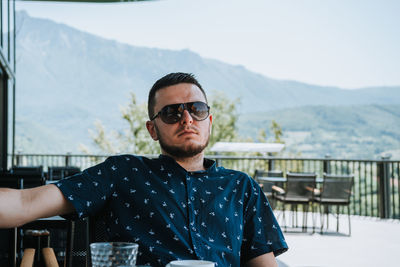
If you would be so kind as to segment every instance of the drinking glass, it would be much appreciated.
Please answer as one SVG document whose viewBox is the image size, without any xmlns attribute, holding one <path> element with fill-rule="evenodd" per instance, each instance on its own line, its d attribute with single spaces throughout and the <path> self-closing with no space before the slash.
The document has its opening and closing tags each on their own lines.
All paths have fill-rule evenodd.
<svg viewBox="0 0 400 267">
<path fill-rule="evenodd" d="M 213 267 L 215 266 L 214 262 L 199 260 L 175 260 L 177 261 L 171 261 L 168 265 L 167 263 L 166 267 Z"/>
<path fill-rule="evenodd" d="M 99 242 L 90 244 L 91 257 L 92 263 L 92 267 L 130 267 L 136 265 L 136 261 L 138 250 L 138 244 L 134 243 L 124 242 Z"/>
</svg>

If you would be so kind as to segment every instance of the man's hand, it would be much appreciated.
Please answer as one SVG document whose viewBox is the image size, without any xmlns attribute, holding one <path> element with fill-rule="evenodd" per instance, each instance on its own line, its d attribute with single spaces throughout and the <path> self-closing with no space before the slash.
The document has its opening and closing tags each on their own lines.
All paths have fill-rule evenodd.
<svg viewBox="0 0 400 267">
<path fill-rule="evenodd" d="M 246 266 L 249 267 L 278 267 L 275 257 L 272 251 L 271 253 L 267 253 L 254 258 L 247 262 Z"/>
<path fill-rule="evenodd" d="M 4 188 L 0 188 L 0 228 L 10 228 L 19 226 L 39 218 L 43 218 L 48 217 L 70 213 L 74 210 L 72 204 L 67 201 L 59 189 L 54 185 L 52 184 L 33 188 L 20 190 Z"/>
</svg>

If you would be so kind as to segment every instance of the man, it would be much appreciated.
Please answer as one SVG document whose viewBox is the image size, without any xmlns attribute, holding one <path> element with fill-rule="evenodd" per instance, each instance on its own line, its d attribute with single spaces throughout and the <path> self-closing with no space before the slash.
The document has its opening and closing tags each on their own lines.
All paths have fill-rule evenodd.
<svg viewBox="0 0 400 267">
<path fill-rule="evenodd" d="M 162 154 L 156 159 L 127 155 L 110 157 L 104 162 L 56 184 L 25 190 L 16 190 L 4 189 L 0 191 L 0 227 L 9 227 L 23 224 L 41 217 L 46 217 L 60 214 L 69 217 L 100 216 L 105 222 L 110 240 L 131 241 L 139 244 L 138 264 L 149 264 L 153 266 L 164 266 L 169 262 L 176 259 L 202 259 L 216 262 L 216 266 L 277 266 L 275 256 L 287 250 L 287 245 L 266 198 L 257 183 L 246 174 L 216 166 L 215 162 L 204 158 L 204 150 L 208 144 L 212 123 L 212 116 L 209 111 L 205 92 L 193 75 L 184 73 L 171 73 L 158 80 L 149 92 L 148 107 L 149 119 L 146 126 L 152 138 L 160 144 Z"/>
</svg>

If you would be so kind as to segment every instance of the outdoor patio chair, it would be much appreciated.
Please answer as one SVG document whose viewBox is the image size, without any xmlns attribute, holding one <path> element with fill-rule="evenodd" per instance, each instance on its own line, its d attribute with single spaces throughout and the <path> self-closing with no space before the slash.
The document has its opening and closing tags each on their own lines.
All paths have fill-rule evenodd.
<svg viewBox="0 0 400 267">
<path fill-rule="evenodd" d="M 80 173 L 80 169 L 79 167 L 69 166 L 50 166 L 52 167 L 48 167 L 48 180 L 60 180 L 78 173 Z"/>
<path fill-rule="evenodd" d="M 259 178 L 268 177 L 283 177 L 283 172 L 279 170 L 273 170 L 269 171 L 258 169 L 257 168 L 254 175 L 254 179 L 259 183 L 267 197 L 273 196 L 272 195 L 272 186 L 274 185 L 278 186 L 283 187 L 284 183 L 282 182 L 276 182 L 264 181 Z"/>
<path fill-rule="evenodd" d="M 59 267 L 59 266 L 54 250 L 50 245 L 50 233 L 47 229 L 41 230 L 25 230 L 23 236 L 24 250 L 23 255 L 20 266 L 21 267 L 43 266 L 50 267 Z"/>
<path fill-rule="evenodd" d="M 294 225 L 294 220 L 296 217 L 296 227 L 298 227 L 297 220 L 297 206 L 302 204 L 303 215 L 302 230 L 307 232 L 307 217 L 310 204 L 311 204 L 313 223 L 313 230 L 315 226 L 314 219 L 314 212 L 312 203 L 316 184 L 316 179 L 317 175 L 314 173 L 299 173 L 287 172 L 286 176 L 287 180 L 284 188 L 276 186 L 272 186 L 273 192 L 273 196 L 276 201 L 282 203 L 283 225 L 284 230 L 287 230 L 286 220 L 285 215 L 286 205 L 290 205 L 292 216 L 292 228 Z"/>
<path fill-rule="evenodd" d="M 264 193 L 267 197 L 269 201 L 272 208 L 274 208 L 275 201 L 274 201 L 273 197 L 272 186 L 276 186 L 281 187 L 283 188 L 284 184 L 284 182 L 278 182 L 266 181 L 259 178 L 268 177 L 283 177 L 283 172 L 280 170 L 272 170 L 268 171 L 257 169 L 256 170 L 254 175 L 254 179 L 260 184 Z"/>
<path fill-rule="evenodd" d="M 324 214 L 327 218 L 327 230 L 329 227 L 329 212 L 331 206 L 336 206 L 337 228 L 337 232 L 339 232 L 339 221 L 340 207 L 347 207 L 348 218 L 349 232 L 349 237 L 351 234 L 350 207 L 350 200 L 353 184 L 354 186 L 354 175 L 344 175 L 324 174 L 323 179 L 323 184 L 319 194 L 314 197 L 315 202 L 319 204 L 320 215 L 321 219 L 321 233 L 323 232 L 324 222 Z M 325 207 L 324 211 L 321 210 Z"/>
<path fill-rule="evenodd" d="M 43 166 L 15 166 L 11 168 L 10 173 L 11 174 L 18 179 L 19 179 L 23 182 L 22 187 L 25 188 L 31 188 L 43 185 L 45 184 L 45 176 L 43 170 Z"/>
<path fill-rule="evenodd" d="M 108 241 L 106 231 L 106 227 L 104 222 L 101 218 L 101 215 L 86 218 L 82 220 L 70 220 L 69 223 L 67 233 L 67 244 L 65 256 L 65 267 L 86 267 L 91 266 L 90 247 L 90 243 L 97 242 L 103 242 Z"/>
</svg>

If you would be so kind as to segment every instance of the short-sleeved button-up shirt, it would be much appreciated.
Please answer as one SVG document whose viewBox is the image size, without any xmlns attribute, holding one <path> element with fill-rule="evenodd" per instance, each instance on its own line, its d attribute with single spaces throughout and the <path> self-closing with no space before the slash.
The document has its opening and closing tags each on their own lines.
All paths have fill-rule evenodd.
<svg viewBox="0 0 400 267">
<path fill-rule="evenodd" d="M 287 244 L 265 196 L 256 182 L 244 173 L 215 166 L 215 161 L 204 159 L 205 171 L 188 172 L 171 158 L 163 155 L 156 159 L 130 155 L 108 157 L 105 162 L 85 170 L 81 173 L 60 181 L 56 184 L 65 196 L 73 205 L 76 211 L 75 216 L 81 218 L 100 214 L 106 225 L 109 240 L 131 241 L 139 244 L 138 264 L 148 264 L 152 266 L 164 266 L 169 262 L 176 259 L 201 259 L 213 261 L 218 266 L 241 266 L 250 259 L 272 251 L 276 256 L 287 250 Z"/>
</svg>

